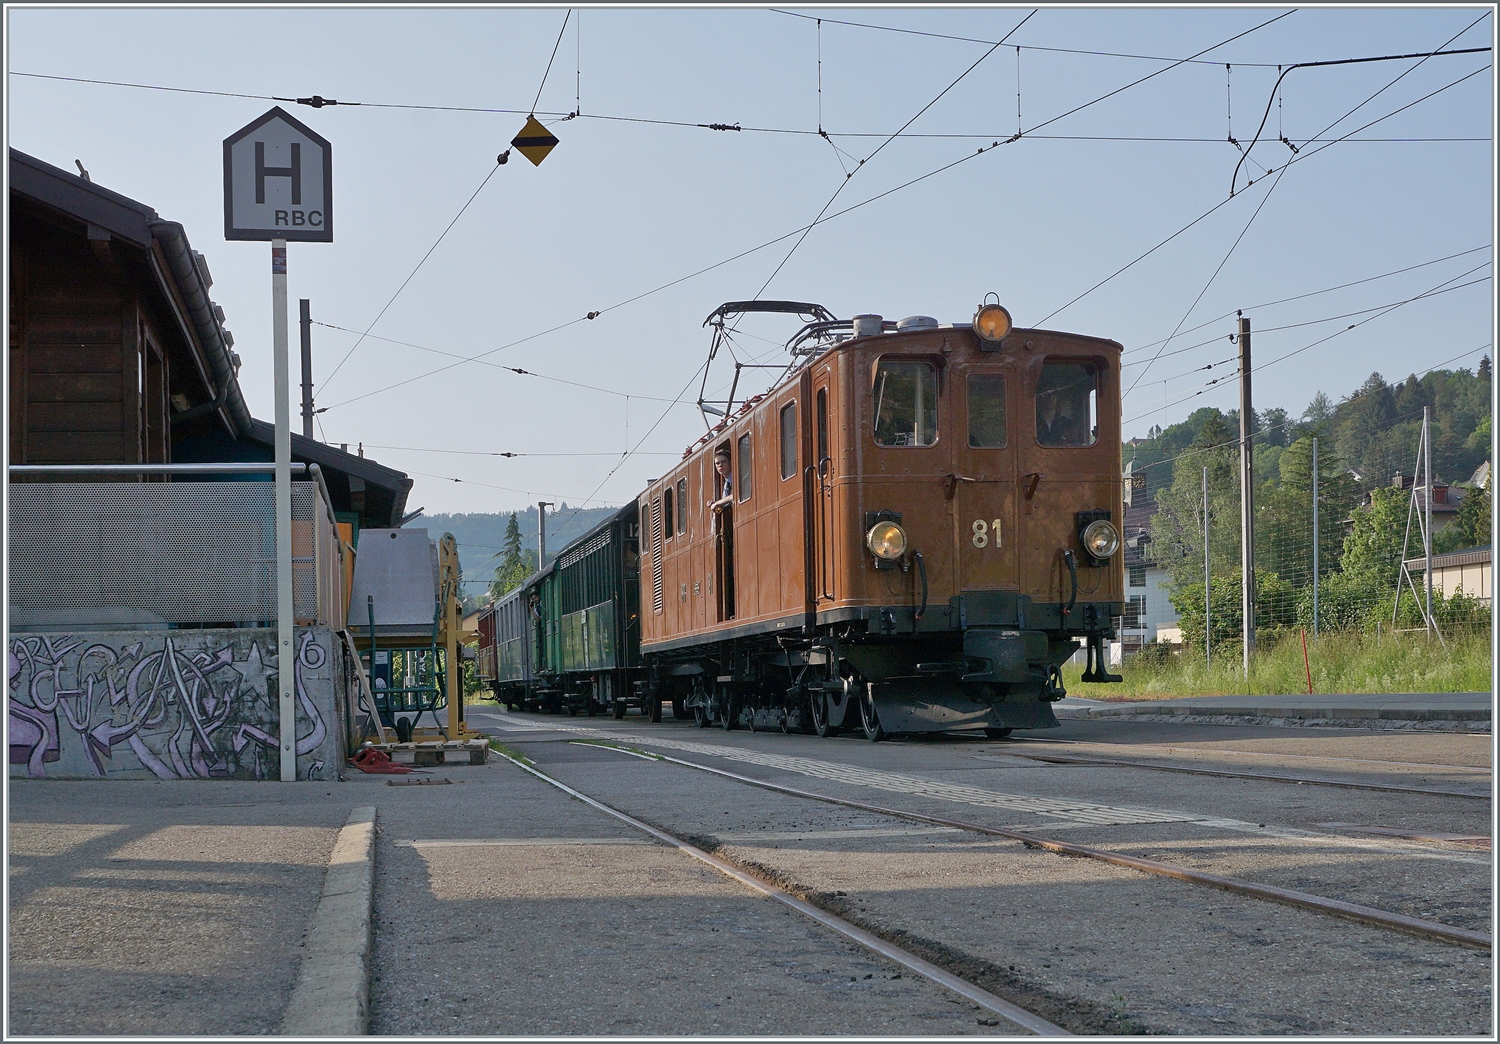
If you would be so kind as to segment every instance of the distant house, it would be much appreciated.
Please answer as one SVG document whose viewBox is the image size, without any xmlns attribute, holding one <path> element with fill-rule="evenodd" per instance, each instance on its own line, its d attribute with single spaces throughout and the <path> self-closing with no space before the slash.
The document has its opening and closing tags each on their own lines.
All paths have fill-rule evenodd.
<svg viewBox="0 0 1500 1044">
<path fill-rule="evenodd" d="M 1143 474 L 1133 474 L 1131 466 L 1127 464 L 1125 479 L 1127 492 L 1122 539 L 1126 580 L 1126 609 L 1120 641 L 1122 654 L 1127 654 L 1158 640 L 1176 640 L 1178 616 L 1167 595 L 1168 575 L 1152 553 L 1151 522 L 1158 510 L 1157 501 Z"/>
<path fill-rule="evenodd" d="M 1432 533 L 1440 532 L 1454 520 L 1467 492 L 1464 488 L 1443 483 L 1434 483 L 1432 487 Z M 1414 476 L 1398 472 L 1392 477 L 1391 486 L 1408 492 L 1412 491 L 1415 484 Z M 1425 486 L 1416 486 L 1415 491 L 1420 505 L 1425 494 Z M 1371 502 L 1371 495 L 1367 495 L 1365 499 L 1366 506 Z"/>
<path fill-rule="evenodd" d="M 1441 591 L 1446 599 L 1460 591 L 1487 604 L 1492 604 L 1492 572 L 1491 545 L 1435 555 L 1432 559 L 1434 591 Z M 1407 567 L 1420 590 L 1423 583 L 1422 577 L 1426 566 L 1425 556 L 1406 561 Z"/>
</svg>

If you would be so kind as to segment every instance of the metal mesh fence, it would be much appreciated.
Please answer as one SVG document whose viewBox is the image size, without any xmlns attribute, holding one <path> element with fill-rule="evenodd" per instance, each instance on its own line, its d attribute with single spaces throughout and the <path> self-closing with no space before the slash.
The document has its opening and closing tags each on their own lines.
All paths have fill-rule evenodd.
<svg viewBox="0 0 1500 1044">
<path fill-rule="evenodd" d="M 13 629 L 268 624 L 276 619 L 276 557 L 273 482 L 180 482 L 164 483 L 12 483 L 9 492 L 9 602 Z M 333 619 L 339 598 L 338 548 L 315 482 L 292 483 L 294 614 L 300 624 Z"/>
</svg>

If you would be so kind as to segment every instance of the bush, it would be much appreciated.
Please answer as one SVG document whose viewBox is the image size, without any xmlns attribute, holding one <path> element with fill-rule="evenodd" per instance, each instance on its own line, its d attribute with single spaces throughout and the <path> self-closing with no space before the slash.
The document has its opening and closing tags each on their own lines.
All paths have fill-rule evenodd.
<svg viewBox="0 0 1500 1044">
<path fill-rule="evenodd" d="M 1240 572 L 1236 571 L 1225 576 L 1212 578 L 1210 616 L 1211 637 L 1215 655 L 1230 655 L 1243 642 L 1243 616 Z M 1256 572 L 1256 632 L 1290 624 L 1295 616 L 1294 594 L 1290 584 L 1272 571 Z M 1203 586 L 1201 582 L 1185 585 L 1170 595 L 1170 600 L 1179 613 L 1184 648 L 1202 650 L 1204 646 Z"/>
</svg>

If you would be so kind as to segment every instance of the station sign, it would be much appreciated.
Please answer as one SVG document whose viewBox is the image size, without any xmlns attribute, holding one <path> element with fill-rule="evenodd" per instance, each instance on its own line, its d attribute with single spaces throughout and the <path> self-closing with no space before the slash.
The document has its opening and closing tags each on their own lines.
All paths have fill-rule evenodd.
<svg viewBox="0 0 1500 1044">
<path fill-rule="evenodd" d="M 328 141 L 277 106 L 223 141 L 225 236 L 227 240 L 280 240 L 304 242 L 333 242 L 331 146 Z"/>
</svg>

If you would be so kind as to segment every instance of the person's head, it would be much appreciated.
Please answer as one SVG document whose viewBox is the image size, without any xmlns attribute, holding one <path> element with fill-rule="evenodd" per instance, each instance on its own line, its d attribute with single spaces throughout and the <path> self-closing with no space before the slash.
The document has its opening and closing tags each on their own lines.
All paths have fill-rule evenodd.
<svg viewBox="0 0 1500 1044">
<path fill-rule="evenodd" d="M 730 454 L 728 450 L 720 450 L 715 453 L 714 462 L 717 472 L 722 476 L 728 477 L 731 467 L 730 458 Z"/>
</svg>

